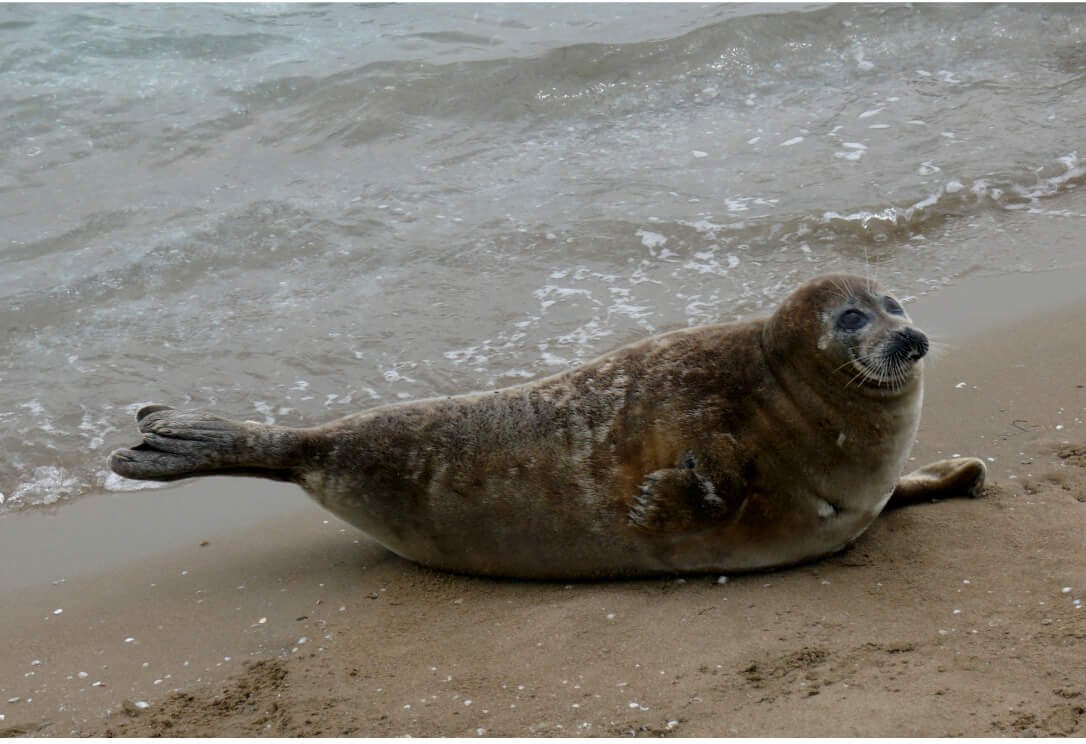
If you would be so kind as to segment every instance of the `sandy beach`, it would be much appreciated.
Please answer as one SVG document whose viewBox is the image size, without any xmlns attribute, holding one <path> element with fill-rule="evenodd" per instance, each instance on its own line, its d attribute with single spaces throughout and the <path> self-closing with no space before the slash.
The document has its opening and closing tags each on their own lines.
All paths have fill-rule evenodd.
<svg viewBox="0 0 1086 744">
<path fill-rule="evenodd" d="M 12 514 L 0 520 L 4 612 L 0 618 L 0 734 L 40 736 L 398 736 L 667 735 L 690 736 L 913 736 L 1086 735 L 1086 608 L 1086 297 L 1086 270 L 968 280 L 909 304 L 915 322 L 942 343 L 927 368 L 924 418 L 913 454 L 915 464 L 956 454 L 983 456 L 991 471 L 984 498 L 921 505 L 884 514 L 856 545 L 840 555 L 797 569 L 756 575 L 569 584 L 498 581 L 437 573 L 398 559 L 316 506 L 297 487 L 243 479 L 208 479 L 162 490 L 94 495 L 53 513 Z M 133 429 L 105 446 L 104 452 L 129 440 Z"/>
</svg>

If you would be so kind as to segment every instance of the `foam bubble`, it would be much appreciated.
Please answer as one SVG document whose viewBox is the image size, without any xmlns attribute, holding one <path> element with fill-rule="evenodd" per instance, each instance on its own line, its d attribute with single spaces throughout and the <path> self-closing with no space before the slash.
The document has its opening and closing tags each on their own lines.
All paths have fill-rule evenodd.
<svg viewBox="0 0 1086 744">
<path fill-rule="evenodd" d="M 544 350 L 541 355 L 543 363 L 549 366 L 568 366 L 569 360 Z"/>
<path fill-rule="evenodd" d="M 656 248 L 663 246 L 668 240 L 666 236 L 653 232 L 639 229 L 634 234 L 641 239 L 642 245 L 650 250 L 650 252 L 654 252 Z"/>
<path fill-rule="evenodd" d="M 400 373 L 397 369 L 389 369 L 382 374 L 386 382 L 393 383 L 401 382 L 414 383 L 416 380 Z"/>
<path fill-rule="evenodd" d="M 273 414 L 274 410 L 271 405 L 264 401 L 254 401 L 253 406 L 258 412 L 264 415 L 265 419 L 264 424 L 271 425 L 275 424 L 276 420 Z"/>
<path fill-rule="evenodd" d="M 110 471 L 99 471 L 97 480 L 103 489 L 112 492 L 125 492 L 154 489 L 166 487 L 169 483 L 134 480 L 125 478 Z"/>
<path fill-rule="evenodd" d="M 55 503 L 64 497 L 73 495 L 77 493 L 81 484 L 68 470 L 58 466 L 48 465 L 36 467 L 33 472 L 32 479 L 19 485 L 10 497 L 12 501 L 26 504 L 47 505 Z"/>
</svg>

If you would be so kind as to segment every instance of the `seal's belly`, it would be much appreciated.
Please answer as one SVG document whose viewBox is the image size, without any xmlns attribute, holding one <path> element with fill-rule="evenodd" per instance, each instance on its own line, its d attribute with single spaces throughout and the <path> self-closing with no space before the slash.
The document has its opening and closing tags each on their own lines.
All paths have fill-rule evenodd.
<svg viewBox="0 0 1086 744">
<path fill-rule="evenodd" d="M 740 572 L 779 568 L 815 560 L 838 552 L 859 538 L 876 519 L 892 493 L 890 489 L 853 501 L 863 506 L 835 506 L 820 497 L 809 495 L 789 499 L 786 507 L 781 507 L 767 520 L 767 506 L 757 504 L 733 523 L 719 529 L 697 534 L 675 536 L 667 543 L 662 543 L 658 553 L 662 564 L 675 572 Z"/>
<path fill-rule="evenodd" d="M 592 530 L 583 525 L 567 531 L 554 526 L 541 530 L 539 523 L 520 531 L 508 521 L 492 525 L 488 519 L 473 520 L 470 540 L 464 540 L 464 526 L 449 530 L 429 529 L 423 534 L 412 530 L 393 531 L 370 520 L 360 520 L 357 508 L 331 509 L 359 527 L 397 555 L 435 568 L 486 575 L 528 578 L 584 577 L 686 573 L 730 573 L 778 568 L 814 560 L 838 552 L 859 537 L 874 521 L 875 513 L 838 513 L 830 517 L 814 515 L 803 524 L 777 525 L 777 529 L 754 531 L 738 529 L 650 537 L 631 528 L 614 526 L 607 530 Z"/>
<path fill-rule="evenodd" d="M 630 523 L 623 509 L 595 511 L 589 520 L 587 510 L 546 510 L 537 502 L 529 509 L 521 500 L 488 499 L 474 505 L 482 508 L 441 508 L 457 502 L 453 494 L 442 494 L 430 504 L 426 524 L 420 524 L 418 511 L 407 510 L 392 518 L 384 499 L 323 477 L 305 483 L 320 503 L 400 556 L 435 568 L 479 574 L 532 578 L 713 572 L 737 572 L 777 568 L 813 560 L 839 551 L 859 537 L 879 514 L 893 490 L 853 493 L 848 505 L 837 505 L 807 492 L 773 500 L 773 518 L 767 519 L 768 504 L 756 505 L 732 522 L 719 528 L 666 534 L 647 534 Z"/>
</svg>

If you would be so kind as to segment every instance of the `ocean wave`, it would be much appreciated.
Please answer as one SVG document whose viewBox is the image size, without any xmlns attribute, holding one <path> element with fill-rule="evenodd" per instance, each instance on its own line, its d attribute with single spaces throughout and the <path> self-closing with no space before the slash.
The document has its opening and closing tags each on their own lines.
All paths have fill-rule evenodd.
<svg viewBox="0 0 1086 744">
<path fill-rule="evenodd" d="M 665 232 L 665 225 L 654 223 L 655 233 L 637 232 L 644 243 L 649 234 L 653 245 L 662 245 L 670 234 L 684 235 L 691 230 L 712 239 L 726 236 L 731 242 L 751 246 L 796 245 L 806 247 L 808 254 L 812 244 L 848 247 L 906 240 L 933 230 L 950 220 L 967 219 L 988 210 L 1010 211 L 1039 209 L 1044 201 L 1057 197 L 1086 183 L 1086 166 L 1073 151 L 1037 167 L 975 177 L 951 178 L 938 185 L 934 191 L 899 204 L 856 206 L 844 209 L 825 209 L 790 215 L 767 213 L 730 220 L 711 215 L 695 220 L 679 220 Z"/>
<path fill-rule="evenodd" d="M 817 272 L 874 268 L 910 295 L 984 267 L 1030 269 L 1078 251 L 1071 239 L 1021 252 L 1001 231 L 1034 219 L 1068 227 L 1084 212 L 1076 192 L 1086 180 L 1078 132 L 1083 113 L 1082 13 L 1073 7 L 997 6 L 433 6 L 427 14 L 394 6 L 11 6 L 0 33 L 0 124 L 6 243 L 0 247 L 0 293 L 5 325 L 0 340 L 0 511 L 69 500 L 83 493 L 147 486 L 117 479 L 102 468 L 109 449 L 129 441 L 134 400 L 149 400 L 290 425 L 322 420 L 380 403 L 503 385 L 549 374 L 655 332 L 764 313 L 795 283 Z"/>
</svg>

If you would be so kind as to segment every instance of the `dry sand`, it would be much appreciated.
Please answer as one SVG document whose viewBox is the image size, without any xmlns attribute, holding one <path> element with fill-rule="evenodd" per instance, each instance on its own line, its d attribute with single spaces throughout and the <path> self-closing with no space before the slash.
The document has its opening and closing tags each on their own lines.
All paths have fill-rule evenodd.
<svg viewBox="0 0 1086 744">
<path fill-rule="evenodd" d="M 393 557 L 308 501 L 294 486 L 219 478 L 158 491 L 96 496 L 48 514 L 16 514 L 0 520 L 4 609 L 0 624 L 0 730 L 14 735 L 681 735 L 1086 735 L 1086 353 L 1084 271 L 972 281 L 914 302 L 909 309 L 918 323 L 951 347 L 929 365 L 924 419 L 914 452 L 916 464 L 957 453 L 988 457 L 992 484 L 983 498 L 923 505 L 884 514 L 854 548 L 823 562 L 787 571 L 745 576 L 566 584 L 496 581 L 436 573 Z"/>
</svg>

